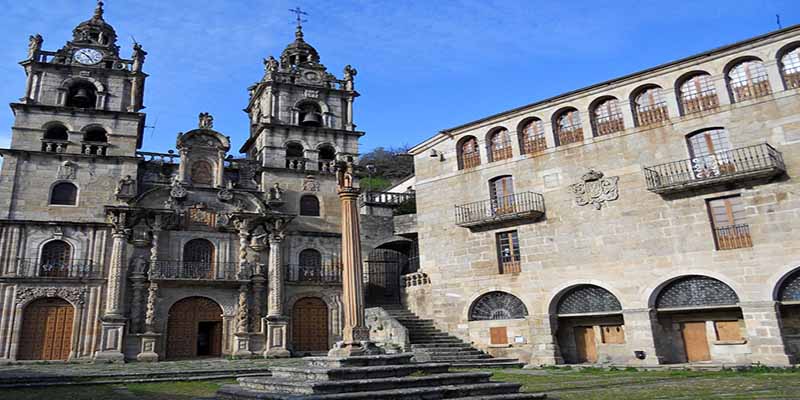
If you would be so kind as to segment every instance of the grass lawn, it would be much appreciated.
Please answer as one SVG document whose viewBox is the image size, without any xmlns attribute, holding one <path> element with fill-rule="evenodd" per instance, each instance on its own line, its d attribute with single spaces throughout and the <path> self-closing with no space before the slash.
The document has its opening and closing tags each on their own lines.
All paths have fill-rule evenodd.
<svg viewBox="0 0 800 400">
<path fill-rule="evenodd" d="M 197 397 L 211 397 L 221 385 L 236 382 L 232 380 L 171 382 L 106 385 L 66 386 L 26 389 L 0 389 L 0 399 L 5 400 L 99 400 L 111 399 L 116 400 L 124 400 L 128 399 L 143 400 L 190 400 Z"/>
<path fill-rule="evenodd" d="M 522 383 L 525 392 L 542 392 L 563 400 L 606 400 L 677 399 L 800 399 L 800 370 L 757 370 L 740 372 L 732 371 L 707 372 L 693 371 L 612 371 L 596 369 L 574 370 L 545 369 L 541 370 L 507 370 L 495 372 L 493 380 Z"/>
</svg>

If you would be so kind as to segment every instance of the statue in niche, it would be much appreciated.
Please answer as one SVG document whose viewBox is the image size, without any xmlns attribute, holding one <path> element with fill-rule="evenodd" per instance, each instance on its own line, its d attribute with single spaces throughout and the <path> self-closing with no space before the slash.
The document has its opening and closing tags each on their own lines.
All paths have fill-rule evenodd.
<svg viewBox="0 0 800 400">
<path fill-rule="evenodd" d="M 148 261 L 143 257 L 137 257 L 132 260 L 131 265 L 131 270 L 132 274 L 145 274 L 148 266 Z"/>
<path fill-rule="evenodd" d="M 198 127 L 201 129 L 212 129 L 213 127 L 213 116 L 211 115 L 207 112 L 203 112 L 199 114 L 199 120 Z"/>
<path fill-rule="evenodd" d="M 132 198 L 136 196 L 137 192 L 136 180 L 132 179 L 131 175 L 127 175 L 118 182 L 115 193 L 118 198 L 123 199 L 127 199 Z"/>
<path fill-rule="evenodd" d="M 40 34 L 36 34 L 29 37 L 28 58 L 33 60 L 40 51 L 42 46 L 43 40 L 42 36 Z"/>
</svg>

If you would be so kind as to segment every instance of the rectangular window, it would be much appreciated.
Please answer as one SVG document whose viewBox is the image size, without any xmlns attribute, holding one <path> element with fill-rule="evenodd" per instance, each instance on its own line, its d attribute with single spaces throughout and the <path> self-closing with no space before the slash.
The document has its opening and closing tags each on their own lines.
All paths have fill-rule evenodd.
<svg viewBox="0 0 800 400">
<path fill-rule="evenodd" d="M 744 223 L 745 217 L 745 211 L 741 200 L 741 196 L 738 195 L 715 199 L 707 200 L 708 210 L 710 216 L 715 239 L 716 248 L 719 250 L 725 250 L 752 247 L 752 242 L 748 225 Z"/>
<path fill-rule="evenodd" d="M 491 327 L 490 330 L 490 344 L 495 345 L 503 345 L 508 344 L 507 327 Z"/>
<path fill-rule="evenodd" d="M 602 342 L 606 344 L 624 344 L 625 342 L 624 327 L 621 325 L 607 325 L 601 326 L 602 338 Z"/>
<path fill-rule="evenodd" d="M 740 323 L 738 320 L 733 321 L 714 321 L 717 338 L 717 340 L 722 341 L 739 341 L 743 340 Z"/>
<path fill-rule="evenodd" d="M 496 234 L 498 252 L 499 268 L 499 272 L 502 274 L 517 273 L 521 271 L 520 258 L 519 241 L 517 231 L 501 232 Z"/>
</svg>

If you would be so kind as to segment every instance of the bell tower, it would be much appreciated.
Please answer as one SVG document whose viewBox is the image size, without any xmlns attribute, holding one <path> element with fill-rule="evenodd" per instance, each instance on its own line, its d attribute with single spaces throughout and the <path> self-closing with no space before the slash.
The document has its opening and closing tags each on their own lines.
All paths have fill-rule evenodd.
<svg viewBox="0 0 800 400">
<path fill-rule="evenodd" d="M 335 161 L 356 157 L 358 153 L 358 138 L 365 133 L 357 131 L 353 116 L 353 102 L 359 95 L 353 86 L 357 71 L 349 65 L 344 68 L 342 79 L 337 78 L 321 63 L 319 54 L 315 48 L 305 41 L 300 18 L 298 18 L 294 41 L 285 48 L 278 59 L 271 56 L 264 60 L 265 72 L 261 80 L 249 88 L 250 98 L 246 111 L 250 118 L 250 137 L 240 150 L 249 157 L 258 160 L 264 168 L 279 174 L 281 169 L 306 174 L 332 174 Z M 263 174 L 263 187 L 269 187 L 267 180 L 270 174 Z"/>
</svg>

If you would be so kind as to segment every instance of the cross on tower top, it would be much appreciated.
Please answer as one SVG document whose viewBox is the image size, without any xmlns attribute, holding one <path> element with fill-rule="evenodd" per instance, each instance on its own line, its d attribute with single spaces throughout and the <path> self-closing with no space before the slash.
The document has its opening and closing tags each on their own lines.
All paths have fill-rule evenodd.
<svg viewBox="0 0 800 400">
<path fill-rule="evenodd" d="M 300 16 L 306 16 L 309 14 L 308 13 L 301 10 L 299 6 L 293 9 L 289 9 L 290 12 L 296 14 L 296 23 L 298 28 L 301 28 L 301 24 L 308 21 Z"/>
</svg>

